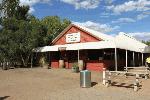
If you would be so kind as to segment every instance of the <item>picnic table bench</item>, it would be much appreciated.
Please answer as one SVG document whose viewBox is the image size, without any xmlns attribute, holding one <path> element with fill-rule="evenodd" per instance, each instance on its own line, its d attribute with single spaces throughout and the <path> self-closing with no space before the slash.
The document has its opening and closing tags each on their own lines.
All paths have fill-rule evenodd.
<svg viewBox="0 0 150 100">
<path fill-rule="evenodd" d="M 134 91 L 138 91 L 139 87 L 139 77 L 142 75 L 144 75 L 145 79 L 148 79 L 149 75 L 149 72 L 148 67 L 142 68 L 144 67 L 139 67 L 139 69 L 143 69 L 141 70 L 132 70 L 128 71 L 130 70 L 126 71 L 127 70 L 123 71 L 113 71 L 105 70 L 105 67 L 103 70 L 103 85 L 105 85 L 107 87 L 111 85 L 111 77 L 112 73 L 115 73 L 117 75 L 121 74 L 126 75 L 130 75 L 135 76 L 134 87 Z M 132 68 L 138 69 L 134 67 L 132 67 L 128 68 L 130 67 L 127 68 L 130 69 L 134 69 Z M 106 78 L 106 73 L 108 73 L 108 78 Z"/>
</svg>

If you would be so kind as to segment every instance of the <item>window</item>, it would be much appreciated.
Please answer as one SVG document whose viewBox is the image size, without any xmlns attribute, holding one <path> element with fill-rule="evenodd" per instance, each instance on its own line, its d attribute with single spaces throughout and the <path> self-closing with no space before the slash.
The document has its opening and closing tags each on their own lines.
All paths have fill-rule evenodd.
<svg viewBox="0 0 150 100">
<path fill-rule="evenodd" d="M 103 58 L 103 52 L 99 50 L 89 50 L 88 53 L 88 60 L 102 60 Z"/>
<path fill-rule="evenodd" d="M 104 60 L 110 60 L 114 59 L 114 54 L 106 52 L 105 51 L 103 56 Z"/>
<path fill-rule="evenodd" d="M 55 60 L 59 60 L 60 58 L 60 52 L 51 52 L 51 56 L 52 58 L 51 59 Z"/>
</svg>

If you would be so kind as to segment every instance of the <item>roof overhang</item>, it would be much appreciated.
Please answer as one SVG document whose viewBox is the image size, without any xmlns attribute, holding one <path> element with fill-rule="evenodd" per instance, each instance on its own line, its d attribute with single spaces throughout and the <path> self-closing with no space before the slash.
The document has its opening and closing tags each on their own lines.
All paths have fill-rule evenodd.
<svg viewBox="0 0 150 100">
<path fill-rule="evenodd" d="M 65 48 L 65 50 L 84 50 L 97 49 L 101 49 L 112 48 L 116 48 L 116 44 L 115 46 L 114 42 L 108 41 L 102 41 L 98 42 L 93 42 L 79 43 L 72 44 L 58 45 L 50 46 L 40 47 L 33 49 L 33 52 L 46 52 L 55 51 L 59 51 L 59 48 Z"/>
<path fill-rule="evenodd" d="M 33 52 L 46 52 L 55 51 L 59 51 L 60 48 L 65 48 L 65 50 L 85 50 L 100 49 L 115 48 L 119 48 L 121 49 L 133 51 L 137 52 L 146 53 L 150 53 L 150 46 L 143 46 L 142 48 L 138 48 L 134 47 L 134 46 L 133 44 L 131 48 L 130 45 L 121 43 L 122 44 L 118 43 L 120 44 L 110 41 L 101 41 L 99 42 L 92 42 L 80 43 L 70 44 L 60 45 L 48 46 L 40 47 L 33 49 Z M 124 46 L 125 45 L 127 46 Z"/>
<path fill-rule="evenodd" d="M 146 46 L 148 47 L 145 47 L 143 53 L 150 53 L 150 46 Z"/>
<path fill-rule="evenodd" d="M 117 47 L 118 48 L 127 50 L 137 52 L 146 53 L 147 50 L 148 52 L 148 49 L 145 49 L 149 46 L 145 44 L 140 41 L 137 40 L 133 37 L 121 32 L 122 33 L 118 33 L 120 34 L 116 36 L 115 41 L 114 41 Z"/>
<path fill-rule="evenodd" d="M 35 48 L 31 51 L 36 52 L 43 52 L 54 51 L 58 51 L 58 48 L 55 46 L 46 46 L 42 47 Z"/>
</svg>

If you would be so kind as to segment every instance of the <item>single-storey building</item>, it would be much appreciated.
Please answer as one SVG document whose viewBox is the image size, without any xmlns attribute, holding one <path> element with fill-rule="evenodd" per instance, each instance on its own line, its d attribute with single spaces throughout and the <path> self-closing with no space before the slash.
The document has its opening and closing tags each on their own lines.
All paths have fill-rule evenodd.
<svg viewBox="0 0 150 100">
<path fill-rule="evenodd" d="M 120 33 L 116 36 L 115 37 L 93 30 L 79 25 L 73 24 L 71 24 L 63 31 L 52 41 L 51 46 L 40 47 L 33 50 L 35 52 L 45 52 L 48 56 L 49 65 L 53 68 L 58 68 L 62 65 L 66 68 L 72 68 L 73 64 L 77 62 L 81 64 L 82 64 L 83 68 L 81 69 L 86 69 L 91 70 L 100 71 L 104 68 L 106 68 L 112 70 L 120 70 L 124 69 L 125 66 L 140 66 L 144 65 L 146 55 L 150 52 L 150 50 L 147 45 L 124 33 Z"/>
</svg>

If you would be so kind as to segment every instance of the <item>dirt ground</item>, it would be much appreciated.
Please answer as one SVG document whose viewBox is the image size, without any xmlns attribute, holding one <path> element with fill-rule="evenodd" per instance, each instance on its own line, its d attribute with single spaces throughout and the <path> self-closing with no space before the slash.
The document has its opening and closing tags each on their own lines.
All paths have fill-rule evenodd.
<svg viewBox="0 0 150 100">
<path fill-rule="evenodd" d="M 146 80 L 144 79 L 140 79 L 141 83 L 140 81 L 141 88 L 138 92 L 134 92 L 133 89 L 133 85 L 132 85 L 135 79 L 129 77 L 127 78 L 123 77 L 125 76 L 119 77 L 113 77 L 113 86 L 109 87 L 108 88 L 102 85 L 102 73 L 98 72 L 93 72 L 91 73 L 92 77 L 92 87 L 90 88 L 80 88 L 80 74 L 78 73 L 74 73 L 69 69 L 53 69 L 33 68 L 34 69 L 26 68 L 19 68 L 15 69 L 11 69 L 6 71 L 4 71 L 0 69 L 0 100 L 150 100 L 150 79 Z"/>
</svg>

